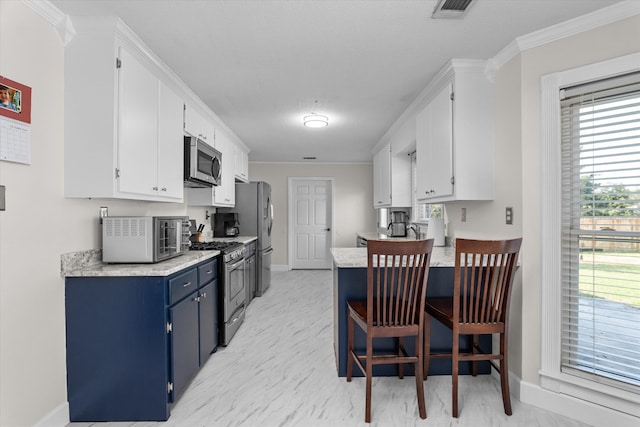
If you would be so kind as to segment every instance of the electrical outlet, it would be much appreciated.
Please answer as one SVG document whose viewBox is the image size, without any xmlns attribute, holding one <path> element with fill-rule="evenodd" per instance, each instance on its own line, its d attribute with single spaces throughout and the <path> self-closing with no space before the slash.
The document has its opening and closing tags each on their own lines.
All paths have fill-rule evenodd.
<svg viewBox="0 0 640 427">
<path fill-rule="evenodd" d="M 461 209 L 461 222 L 466 222 L 467 218 L 467 211 L 465 207 L 464 207 L 462 208 Z"/>
<path fill-rule="evenodd" d="M 508 225 L 512 225 L 513 223 L 513 208 L 511 207 L 506 207 L 506 212 L 505 217 L 507 226 Z"/>
<path fill-rule="evenodd" d="M 100 207 L 100 216 L 99 223 L 102 224 L 103 224 L 103 218 L 108 217 L 108 207 Z"/>
</svg>

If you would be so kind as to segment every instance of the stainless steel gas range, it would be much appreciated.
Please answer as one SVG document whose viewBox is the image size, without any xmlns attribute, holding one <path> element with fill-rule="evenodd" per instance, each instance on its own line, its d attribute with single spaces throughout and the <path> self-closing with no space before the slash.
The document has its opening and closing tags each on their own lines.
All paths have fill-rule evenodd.
<svg viewBox="0 0 640 427">
<path fill-rule="evenodd" d="M 219 250 L 221 254 L 220 272 L 219 276 L 223 280 L 218 284 L 219 290 L 219 317 L 220 321 L 219 336 L 220 344 L 224 346 L 228 345 L 230 341 L 244 320 L 246 307 L 246 297 L 243 266 L 246 249 L 242 243 L 234 242 L 227 242 L 213 241 L 215 242 L 196 243 L 192 243 L 191 250 Z"/>
</svg>

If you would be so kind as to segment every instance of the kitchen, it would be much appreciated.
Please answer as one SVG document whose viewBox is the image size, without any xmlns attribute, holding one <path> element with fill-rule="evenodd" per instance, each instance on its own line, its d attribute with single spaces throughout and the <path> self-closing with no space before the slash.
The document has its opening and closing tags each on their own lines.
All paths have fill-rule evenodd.
<svg viewBox="0 0 640 427">
<path fill-rule="evenodd" d="M 32 134 L 32 164 L 28 167 L 0 161 L 0 185 L 6 186 L 6 210 L 0 213 L 1 329 L 2 425 L 34 425 L 66 402 L 64 282 L 60 275 L 60 254 L 96 248 L 100 239 L 98 221 L 103 200 L 64 198 L 64 116 L 62 108 L 45 109 L 54 99 L 61 105 L 64 95 L 64 45 L 54 27 L 25 3 L 3 0 L 0 4 L 0 74 L 26 83 L 34 88 L 34 106 Z M 455 214 L 450 219 L 448 232 L 483 238 L 487 229 L 497 234 L 513 232 L 504 226 L 504 205 L 513 206 L 516 218 L 514 227 L 522 233 L 526 243 L 522 275 L 532 286 L 520 290 L 514 297 L 513 308 L 523 313 L 517 328 L 529 339 L 520 339 L 512 353 L 521 361 L 511 367 L 528 386 L 529 399 L 546 399 L 536 386 L 538 379 L 540 344 L 539 320 L 542 315 L 538 304 L 526 305 L 522 301 L 536 301 L 540 299 L 539 238 L 540 219 L 535 214 L 540 203 L 539 92 L 539 78 L 546 73 L 638 51 L 638 13 L 628 13 L 624 19 L 602 16 L 598 25 L 561 40 L 524 50 L 511 60 L 504 59 L 496 75 L 496 113 L 504 125 L 496 129 L 496 196 L 494 202 L 452 203 L 452 213 L 467 208 L 467 221 L 463 223 Z M 351 213 L 335 223 L 335 246 L 354 246 L 355 232 L 376 229 L 371 164 L 304 164 L 249 162 L 249 180 L 270 182 L 273 187 L 273 201 L 276 211 L 273 238 L 275 269 L 287 266 L 286 206 L 287 202 L 286 183 L 289 176 L 333 176 L 335 180 L 335 210 Z M 208 223 L 206 208 L 155 202 L 135 202 L 115 199 L 108 201 L 109 215 L 187 215 L 201 223 Z M 598 40 L 627 40 L 628 44 L 609 43 L 599 44 Z M 28 234 L 19 223 L 32 224 Z M 30 35 L 16 40 L 14 35 L 26 32 Z M 34 251 L 33 239 L 38 239 L 38 248 Z"/>
</svg>

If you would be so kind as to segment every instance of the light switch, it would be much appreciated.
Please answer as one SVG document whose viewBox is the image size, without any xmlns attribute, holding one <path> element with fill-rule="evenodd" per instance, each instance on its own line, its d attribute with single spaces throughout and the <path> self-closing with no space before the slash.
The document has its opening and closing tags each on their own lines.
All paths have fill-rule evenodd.
<svg viewBox="0 0 640 427">
<path fill-rule="evenodd" d="M 0 187 L 0 211 L 4 211 L 6 210 L 5 191 L 5 186 L 3 185 L 1 186 Z"/>
</svg>

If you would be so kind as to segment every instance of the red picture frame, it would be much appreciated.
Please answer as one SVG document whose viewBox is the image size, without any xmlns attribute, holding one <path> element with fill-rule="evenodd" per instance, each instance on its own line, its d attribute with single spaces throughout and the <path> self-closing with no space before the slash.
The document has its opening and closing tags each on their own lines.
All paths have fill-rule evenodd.
<svg viewBox="0 0 640 427">
<path fill-rule="evenodd" d="M 31 88 L 27 86 L 9 79 L 0 75 L 0 90 L 6 90 L 9 95 L 9 105 L 2 104 L 5 100 L 4 98 L 0 98 L 0 115 L 12 119 L 28 124 L 31 124 Z"/>
</svg>

